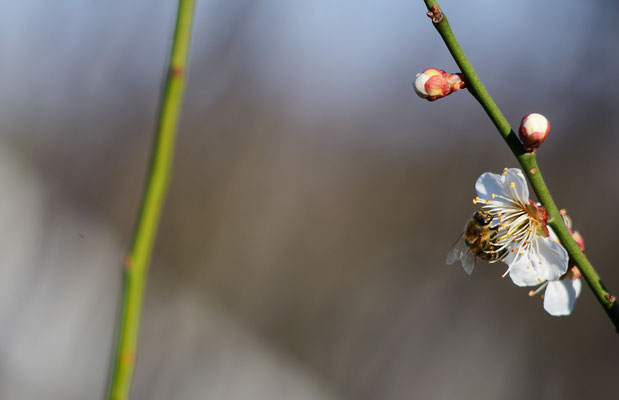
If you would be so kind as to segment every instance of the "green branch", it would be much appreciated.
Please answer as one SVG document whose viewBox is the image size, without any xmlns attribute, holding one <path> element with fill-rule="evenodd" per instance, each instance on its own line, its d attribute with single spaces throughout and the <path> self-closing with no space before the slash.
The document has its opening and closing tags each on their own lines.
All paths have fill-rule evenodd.
<svg viewBox="0 0 619 400">
<path fill-rule="evenodd" d="M 605 287 L 596 271 L 582 252 L 565 225 L 548 189 L 544 181 L 536 161 L 535 152 L 526 152 L 509 124 L 481 82 L 456 39 L 444 14 L 435 0 L 424 0 L 429 11 L 439 11 L 434 13 L 433 24 L 442 38 L 455 61 L 465 77 L 466 86 L 470 92 L 479 102 L 523 168 L 539 200 L 546 209 L 550 217 L 549 223 L 572 259 L 576 262 L 585 280 L 619 332 L 619 307 L 614 298 Z"/>
<path fill-rule="evenodd" d="M 175 140 L 185 83 L 185 71 L 188 56 L 194 5 L 194 0 L 179 0 L 176 24 L 165 86 L 160 105 L 158 124 L 150 164 L 147 181 L 143 194 L 141 206 L 130 250 L 125 259 L 122 301 L 117 331 L 115 358 L 112 365 L 108 391 L 108 399 L 121 400 L 129 399 L 137 351 L 140 319 L 145 284 L 152 251 L 171 173 Z"/>
</svg>

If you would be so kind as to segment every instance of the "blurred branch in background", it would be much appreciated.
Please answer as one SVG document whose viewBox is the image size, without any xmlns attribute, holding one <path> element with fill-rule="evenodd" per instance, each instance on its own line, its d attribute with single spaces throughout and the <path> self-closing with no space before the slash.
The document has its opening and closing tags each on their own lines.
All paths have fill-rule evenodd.
<svg viewBox="0 0 619 400">
<path fill-rule="evenodd" d="M 146 282 L 148 268 L 172 169 L 175 141 L 185 84 L 185 73 L 189 51 L 194 5 L 193 0 L 179 0 L 177 18 L 165 86 L 160 107 L 158 124 L 148 176 L 131 249 L 124 260 L 124 276 L 122 300 L 117 329 L 117 340 L 108 395 L 110 399 L 123 400 L 129 398 L 137 353 L 139 328 L 142 309 L 143 294 Z"/>
</svg>

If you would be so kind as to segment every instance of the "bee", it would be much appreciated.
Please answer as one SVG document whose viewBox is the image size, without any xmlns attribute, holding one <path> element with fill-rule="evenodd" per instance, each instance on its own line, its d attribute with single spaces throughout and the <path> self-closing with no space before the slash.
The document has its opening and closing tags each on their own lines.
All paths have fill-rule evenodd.
<svg viewBox="0 0 619 400">
<path fill-rule="evenodd" d="M 484 260 L 491 261 L 495 261 L 501 259 L 505 254 L 507 250 L 494 251 L 494 241 L 498 235 L 499 225 L 498 223 L 493 224 L 494 217 L 488 213 L 481 211 L 477 211 L 464 227 L 464 231 L 452 247 L 447 256 L 446 263 L 451 264 L 460 259 L 466 273 L 470 275 L 472 273 L 477 257 Z"/>
</svg>

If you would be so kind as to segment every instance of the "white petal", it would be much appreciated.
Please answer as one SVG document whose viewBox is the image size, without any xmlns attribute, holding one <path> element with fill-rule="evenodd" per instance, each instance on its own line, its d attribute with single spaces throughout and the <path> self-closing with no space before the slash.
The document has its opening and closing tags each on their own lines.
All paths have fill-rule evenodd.
<svg viewBox="0 0 619 400">
<path fill-rule="evenodd" d="M 549 282 L 544 295 L 544 301 L 543 305 L 545 310 L 551 315 L 556 316 L 569 315 L 573 308 L 576 299 L 579 295 L 581 290 L 581 279 L 572 280 L 567 278 L 557 281 Z"/>
<path fill-rule="evenodd" d="M 425 88 L 425 84 L 429 79 L 430 78 L 427 74 L 423 73 L 419 73 L 418 75 L 417 73 L 416 79 L 414 83 L 414 87 L 416 94 L 422 98 L 426 98 L 430 96 L 429 95 Z"/>
<path fill-rule="evenodd" d="M 486 172 L 481 175 L 477 180 L 475 184 L 475 188 L 477 193 L 477 196 L 484 200 L 492 200 L 492 194 L 501 195 L 507 197 L 512 197 L 508 187 L 505 187 L 505 179 L 503 175 Z"/>
<path fill-rule="evenodd" d="M 506 262 L 509 266 L 509 274 L 514 284 L 522 287 L 525 286 L 534 286 L 539 284 L 544 281 L 536 269 L 531 266 L 532 264 L 528 254 L 523 255 L 525 256 L 519 256 L 514 260 L 514 256 L 506 258 Z"/>
<path fill-rule="evenodd" d="M 553 230 L 550 226 L 547 226 L 547 227 L 549 234 L 550 239 L 551 239 L 556 242 L 560 241 L 559 240 L 557 236 Z"/>
<path fill-rule="evenodd" d="M 475 186 L 477 196 L 484 200 L 492 200 L 492 194 L 500 195 L 509 198 L 517 198 L 522 202 L 527 203 L 529 194 L 526 180 L 521 170 L 516 168 L 508 168 L 503 174 L 483 173 L 477 180 Z M 513 182 L 513 188 L 511 185 Z"/>
<path fill-rule="evenodd" d="M 532 263 L 532 267 L 536 269 L 542 280 L 554 281 L 558 280 L 561 276 L 567 272 L 569 257 L 566 250 L 558 243 L 549 238 L 537 236 L 532 244 L 531 249 L 529 253 L 529 257 Z"/>
<path fill-rule="evenodd" d="M 507 173 L 505 175 L 506 185 L 510 186 L 512 182 L 515 186 L 511 189 L 515 191 L 520 200 L 524 203 L 528 203 L 529 194 L 527 182 L 523 173 L 520 169 L 516 168 L 510 168 L 506 169 Z"/>
</svg>

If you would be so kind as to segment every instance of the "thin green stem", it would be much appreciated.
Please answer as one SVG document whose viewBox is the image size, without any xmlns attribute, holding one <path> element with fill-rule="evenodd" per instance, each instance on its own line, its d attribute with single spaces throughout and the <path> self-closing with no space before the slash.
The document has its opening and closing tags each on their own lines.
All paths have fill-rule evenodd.
<svg viewBox="0 0 619 400">
<path fill-rule="evenodd" d="M 464 75 L 467 87 L 472 95 L 476 98 L 488 115 L 524 170 L 538 199 L 546 209 L 550 217 L 549 223 L 570 256 L 578 266 L 585 280 L 619 332 L 619 307 L 614 298 L 605 287 L 596 271 L 582 252 L 564 223 L 541 174 L 534 152 L 526 152 L 506 119 L 481 82 L 456 39 L 445 15 L 435 0 L 424 0 L 429 11 L 433 11 L 435 6 L 442 15 L 439 22 L 432 22 Z"/>
<path fill-rule="evenodd" d="M 194 0 L 179 0 L 176 24 L 164 91 L 162 95 L 159 112 L 157 129 L 145 188 L 130 250 L 125 259 L 122 301 L 117 330 L 115 357 L 112 366 L 107 399 L 122 400 L 129 399 L 137 351 L 141 310 L 146 279 L 152 251 L 171 173 L 175 140 L 185 83 L 185 71 L 189 50 L 194 4 Z"/>
</svg>

